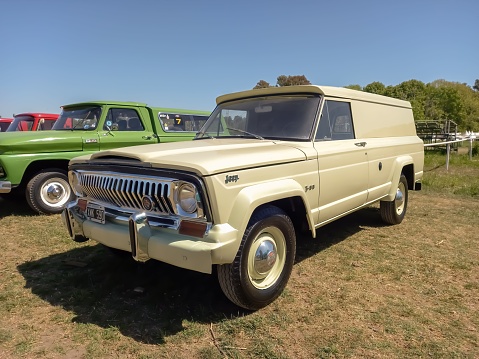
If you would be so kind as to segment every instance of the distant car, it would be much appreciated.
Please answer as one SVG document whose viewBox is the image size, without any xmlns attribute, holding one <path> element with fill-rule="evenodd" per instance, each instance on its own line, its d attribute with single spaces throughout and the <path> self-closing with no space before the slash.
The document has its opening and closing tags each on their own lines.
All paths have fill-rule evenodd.
<svg viewBox="0 0 479 359">
<path fill-rule="evenodd" d="M 9 118 L 0 118 L 0 132 L 5 132 L 11 123 L 13 119 Z"/>
<path fill-rule="evenodd" d="M 22 113 L 15 115 L 13 121 L 11 119 L 11 123 L 7 128 L 6 132 L 24 131 L 31 131 L 50 130 L 55 122 L 59 116 L 58 114 L 42 113 Z"/>
<path fill-rule="evenodd" d="M 50 131 L 19 131 L 7 133 L 0 133 L 0 197 L 15 193 L 24 196 L 27 202 L 35 212 L 48 214 L 60 213 L 67 202 L 73 200 L 74 196 L 68 182 L 67 172 L 69 160 L 81 155 L 114 148 L 164 142 L 191 141 L 207 120 L 210 112 L 191 110 L 151 107 L 143 103 L 110 101 L 91 101 L 62 106 L 61 114 Z M 44 121 L 44 130 L 48 122 Z M 24 118 L 28 116 L 16 116 Z"/>
</svg>

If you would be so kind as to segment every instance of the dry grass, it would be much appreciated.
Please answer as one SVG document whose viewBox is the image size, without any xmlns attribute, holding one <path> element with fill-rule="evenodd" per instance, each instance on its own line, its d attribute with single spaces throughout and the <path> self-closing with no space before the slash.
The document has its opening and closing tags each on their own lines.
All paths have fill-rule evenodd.
<svg viewBox="0 0 479 359">
<path fill-rule="evenodd" d="M 183 270 L 160 263 L 137 264 L 117 258 L 95 243 L 77 244 L 69 240 L 58 216 L 35 216 L 25 206 L 0 201 L 0 358 L 301 358 L 477 358 L 479 353 L 479 228 L 477 222 L 478 198 L 445 195 L 427 191 L 411 194 L 406 220 L 400 226 L 383 226 L 376 207 L 367 208 L 320 229 L 318 239 L 299 238 L 297 260 L 289 283 L 283 295 L 269 307 L 254 313 L 240 311 L 223 296 L 215 277 Z"/>
</svg>

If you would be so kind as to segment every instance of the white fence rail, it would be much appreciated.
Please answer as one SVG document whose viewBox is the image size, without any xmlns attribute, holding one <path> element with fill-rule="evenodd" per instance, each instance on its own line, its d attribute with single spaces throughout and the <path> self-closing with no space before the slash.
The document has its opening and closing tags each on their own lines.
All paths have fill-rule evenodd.
<svg viewBox="0 0 479 359">
<path fill-rule="evenodd" d="M 451 143 L 452 144 L 460 142 L 469 141 L 469 156 L 472 161 L 472 155 L 473 141 L 477 139 L 474 137 L 468 137 L 470 138 L 466 138 L 458 140 L 439 142 L 424 144 L 424 147 L 441 146 L 447 145 L 446 146 L 446 170 L 450 169 L 449 168 L 450 152 Z"/>
</svg>

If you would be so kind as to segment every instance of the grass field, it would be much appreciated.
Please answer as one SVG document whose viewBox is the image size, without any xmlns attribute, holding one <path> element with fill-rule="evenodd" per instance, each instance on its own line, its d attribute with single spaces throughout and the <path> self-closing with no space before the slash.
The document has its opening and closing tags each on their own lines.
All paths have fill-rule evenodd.
<svg viewBox="0 0 479 359">
<path fill-rule="evenodd" d="M 386 226 L 381 223 L 377 205 L 364 209 L 318 230 L 318 238 L 302 237 L 298 239 L 298 252 L 292 276 L 284 293 L 271 305 L 257 312 L 241 311 L 224 297 L 214 275 L 201 274 L 158 263 L 139 264 L 116 257 L 106 249 L 92 242 L 78 244 L 69 240 L 59 216 L 40 216 L 32 214 L 25 204 L 0 201 L 0 358 L 345 358 L 479 358 L 479 163 L 457 155 L 452 158 L 449 171 L 444 168 L 444 155 L 427 155 L 423 192 L 411 193 L 405 222 L 397 226 Z"/>
</svg>

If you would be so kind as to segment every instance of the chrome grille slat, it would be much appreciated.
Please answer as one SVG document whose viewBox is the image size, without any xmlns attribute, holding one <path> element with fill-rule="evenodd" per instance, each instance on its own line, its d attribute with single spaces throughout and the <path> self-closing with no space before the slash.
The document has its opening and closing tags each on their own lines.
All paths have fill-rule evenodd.
<svg viewBox="0 0 479 359">
<path fill-rule="evenodd" d="M 150 212 L 162 214 L 174 214 L 170 188 L 174 186 L 173 179 L 168 179 L 156 177 L 140 178 L 133 175 L 110 173 L 105 174 L 101 173 L 81 173 L 79 177 L 82 188 L 87 196 L 95 200 L 118 207 L 134 210 L 143 210 L 142 201 L 143 196 L 148 196 L 154 201 L 155 206 Z"/>
<path fill-rule="evenodd" d="M 170 189 L 172 189 L 168 186 L 165 186 L 163 196 L 162 194 L 162 199 L 166 197 L 167 198 L 171 197 L 170 196 Z M 165 206 L 170 209 L 169 210 L 173 211 L 173 209 L 170 202 L 165 201 Z"/>
<path fill-rule="evenodd" d="M 155 201 L 159 208 L 160 207 L 163 212 L 168 212 L 168 211 L 167 207 L 164 206 L 163 199 L 161 196 L 161 192 L 163 187 L 161 184 L 158 184 L 158 186 L 156 189 L 154 195 L 153 193 L 153 197 L 155 200 Z"/>
<path fill-rule="evenodd" d="M 126 189 L 128 181 L 122 180 L 122 185 L 120 191 L 123 201 L 125 206 L 128 207 L 130 206 L 130 204 L 128 200 L 128 196 L 126 192 L 128 190 Z"/>
<path fill-rule="evenodd" d="M 126 196 L 127 194 L 128 202 L 129 206 L 133 208 L 134 206 L 135 208 L 135 200 L 133 194 L 131 193 L 133 185 L 132 181 L 127 181 L 127 184 L 125 190 Z M 138 205 L 137 203 L 136 205 Z"/>
<path fill-rule="evenodd" d="M 114 190 L 115 195 L 117 199 L 117 202 L 120 206 L 125 207 L 124 202 L 122 198 L 121 188 L 122 180 L 121 178 L 117 179 L 116 178 L 116 182 Z"/>
</svg>

